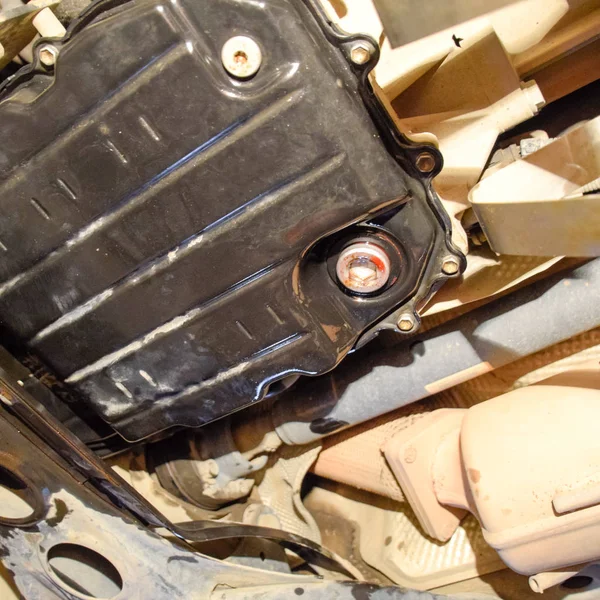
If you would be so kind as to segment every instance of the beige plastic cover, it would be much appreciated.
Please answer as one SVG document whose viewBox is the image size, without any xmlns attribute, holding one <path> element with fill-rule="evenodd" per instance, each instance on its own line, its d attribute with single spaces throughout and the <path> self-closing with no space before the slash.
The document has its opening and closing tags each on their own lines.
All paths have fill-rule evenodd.
<svg viewBox="0 0 600 600">
<path fill-rule="evenodd" d="M 569 378 L 517 390 L 469 409 L 436 411 L 393 438 L 385 447 L 385 455 L 423 526 L 429 534 L 443 541 L 450 536 L 461 510 L 473 512 L 480 521 L 486 541 L 497 550 L 504 562 L 515 571 L 529 575 L 600 559 L 600 437 L 598 430 L 600 415 L 600 369 L 596 364 L 592 369 Z"/>
</svg>

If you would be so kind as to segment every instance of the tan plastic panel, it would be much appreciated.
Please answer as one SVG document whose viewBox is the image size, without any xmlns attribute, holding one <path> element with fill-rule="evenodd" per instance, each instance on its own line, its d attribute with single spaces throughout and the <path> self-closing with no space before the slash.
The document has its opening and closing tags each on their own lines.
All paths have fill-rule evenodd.
<svg viewBox="0 0 600 600">
<path fill-rule="evenodd" d="M 458 509 L 440 504 L 434 489 L 433 472 L 439 445 L 444 438 L 453 432 L 459 430 L 467 411 L 458 409 L 441 409 L 432 413 L 411 427 L 397 434 L 386 444 L 383 450 L 386 457 L 420 523 L 427 534 L 434 538 L 444 542 L 450 539 L 456 530 L 460 522 L 466 515 L 468 511 Z"/>
<path fill-rule="evenodd" d="M 541 385 L 518 390 L 468 410 L 461 431 L 461 448 L 465 469 L 470 475 L 470 485 L 484 531 L 484 537 L 500 554 L 505 563 L 517 572 L 531 574 L 594 560 L 600 558 L 600 438 L 598 430 L 600 419 L 600 391 L 588 388 Z M 572 512 L 560 514 L 556 510 L 555 499 L 569 502 Z"/>
<path fill-rule="evenodd" d="M 595 361 L 579 372 L 564 373 L 544 383 L 516 390 L 466 410 L 437 410 L 419 421 L 417 425 L 399 433 L 386 444 L 385 454 L 421 524 L 428 534 L 443 542 L 448 538 L 457 519 L 457 510 L 467 510 L 478 517 L 485 539 L 511 569 L 523 574 L 532 575 L 600 560 L 600 436 L 597 431 L 600 420 L 600 365 Z"/>
<path fill-rule="evenodd" d="M 475 518 L 470 516 L 465 519 L 449 541 L 445 544 L 441 544 L 425 535 L 409 506 L 353 489 L 333 485 L 313 488 L 305 501 L 310 510 L 317 510 L 339 514 L 357 524 L 360 534 L 358 542 L 361 557 L 365 562 L 381 572 L 395 583 L 411 589 L 425 590 L 493 572 L 504 567 L 498 556 L 485 542 L 481 534 L 481 530 Z"/>
<path fill-rule="evenodd" d="M 583 194 L 585 186 L 595 181 L 597 186 L 590 186 L 590 192 L 600 184 L 600 117 L 597 117 L 531 154 L 493 173 L 484 179 L 471 190 L 469 198 L 492 249 L 501 254 L 540 256 L 596 256 L 600 254 L 600 194 Z"/>
</svg>

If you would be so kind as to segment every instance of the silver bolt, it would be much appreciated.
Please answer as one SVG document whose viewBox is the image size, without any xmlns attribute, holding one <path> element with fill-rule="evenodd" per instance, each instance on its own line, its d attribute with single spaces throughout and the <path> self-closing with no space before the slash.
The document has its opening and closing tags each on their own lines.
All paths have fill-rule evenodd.
<svg viewBox="0 0 600 600">
<path fill-rule="evenodd" d="M 347 247 L 341 254 L 337 262 L 336 271 L 338 278 L 342 285 L 353 292 L 362 293 L 373 293 L 384 287 L 390 278 L 390 262 L 389 258 L 383 249 L 376 245 L 368 242 L 359 242 Z"/>
<path fill-rule="evenodd" d="M 50 44 L 45 44 L 40 48 L 39 52 L 39 56 L 40 62 L 44 65 L 49 67 L 55 65 L 57 56 L 59 52 L 57 48 Z"/>
<path fill-rule="evenodd" d="M 245 36 L 237 36 L 228 40 L 223 46 L 221 53 L 222 62 L 224 67 L 229 74 L 240 79 L 247 79 L 256 74 L 260 67 L 262 62 L 262 53 L 259 46 L 252 38 Z"/>
<path fill-rule="evenodd" d="M 370 46 L 365 43 L 360 42 L 353 46 L 350 54 L 352 62 L 358 65 L 363 65 L 369 62 L 371 58 L 372 51 Z"/>
<path fill-rule="evenodd" d="M 413 330 L 416 326 L 416 321 L 413 315 L 409 313 L 405 313 L 407 314 L 402 314 L 399 318 L 398 323 L 398 327 L 401 331 L 405 332 L 409 332 Z"/>
<path fill-rule="evenodd" d="M 443 260 L 442 266 L 442 270 L 444 274 L 449 275 L 454 275 L 458 273 L 460 269 L 460 264 L 458 260 L 454 257 L 448 257 Z"/>
</svg>

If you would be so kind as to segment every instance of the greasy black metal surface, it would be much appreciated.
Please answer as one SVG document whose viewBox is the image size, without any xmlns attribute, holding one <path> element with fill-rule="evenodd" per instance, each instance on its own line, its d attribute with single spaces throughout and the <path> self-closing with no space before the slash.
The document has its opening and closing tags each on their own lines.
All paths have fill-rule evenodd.
<svg viewBox="0 0 600 600">
<path fill-rule="evenodd" d="M 0 320 L 8 343 L 35 353 L 123 436 L 134 441 L 175 425 L 198 426 L 262 399 L 271 384 L 294 373 L 316 375 L 334 368 L 362 335 L 403 305 L 417 306 L 443 279 L 439 269 L 443 256 L 452 253 L 449 224 L 431 190 L 430 179 L 442 166 L 436 149 L 436 170 L 421 180 L 413 164 L 422 148 L 402 141 L 365 79 L 376 59 L 359 68 L 347 62 L 352 40 L 325 26 L 312 0 L 223 1 L 201 0 L 163 3 L 158 0 L 142 0 L 116 8 L 85 27 L 86 17 L 75 24 L 61 44 L 54 76 L 28 69 L 9 84 L 0 106 Z M 360 235 L 380 237 L 395 250 L 398 267 L 391 286 L 375 298 L 358 298 L 343 292 L 328 268 L 342 241 Z M 248 34 L 260 44 L 265 58 L 257 75 L 244 83 L 230 78 L 220 64 L 220 48 L 228 38 Z"/>
<path fill-rule="evenodd" d="M 6 369 L 12 366 L 1 363 L 0 368 L 0 418 L 0 468 L 5 467 L 24 481 L 31 482 L 28 488 L 33 500 L 34 514 L 22 523 L 0 517 L 0 526 L 28 526 L 42 519 L 48 510 L 41 489 L 60 489 L 75 477 L 81 483 L 88 481 L 117 506 L 128 511 L 131 516 L 149 526 L 166 529 L 180 539 L 195 542 L 206 542 L 234 538 L 259 538 L 275 542 L 299 555 L 310 564 L 320 565 L 350 576 L 345 567 L 327 550 L 307 539 L 281 530 L 242 524 L 207 521 L 173 524 L 51 416 L 42 414 L 36 400 L 22 389 Z M 62 477 L 50 460 L 40 462 L 39 455 L 33 465 L 29 462 L 32 458 L 30 447 L 34 442 L 43 451 L 45 446 L 67 472 Z M 33 454 L 38 455 L 40 450 L 35 450 Z M 7 411 L 13 415 L 4 416 Z M 40 469 L 43 475 L 40 482 Z"/>
</svg>

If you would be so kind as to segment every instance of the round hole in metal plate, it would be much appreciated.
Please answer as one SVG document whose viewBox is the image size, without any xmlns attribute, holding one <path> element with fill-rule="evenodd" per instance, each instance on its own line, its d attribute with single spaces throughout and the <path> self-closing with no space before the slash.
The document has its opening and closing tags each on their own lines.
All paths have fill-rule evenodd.
<svg viewBox="0 0 600 600">
<path fill-rule="evenodd" d="M 31 502 L 28 485 L 22 479 L 12 472 L 4 467 L 0 466 L 0 519 L 11 520 L 19 520 L 26 519 L 32 516 L 35 510 L 35 506 Z"/>
<path fill-rule="evenodd" d="M 52 572 L 63 585 L 67 592 L 74 593 L 82 597 L 108 600 L 115 597 L 123 588 L 123 581 L 116 567 L 106 558 L 97 552 L 81 545 L 68 543 L 62 543 L 54 546 L 49 550 L 47 556 L 48 564 Z"/>
</svg>

